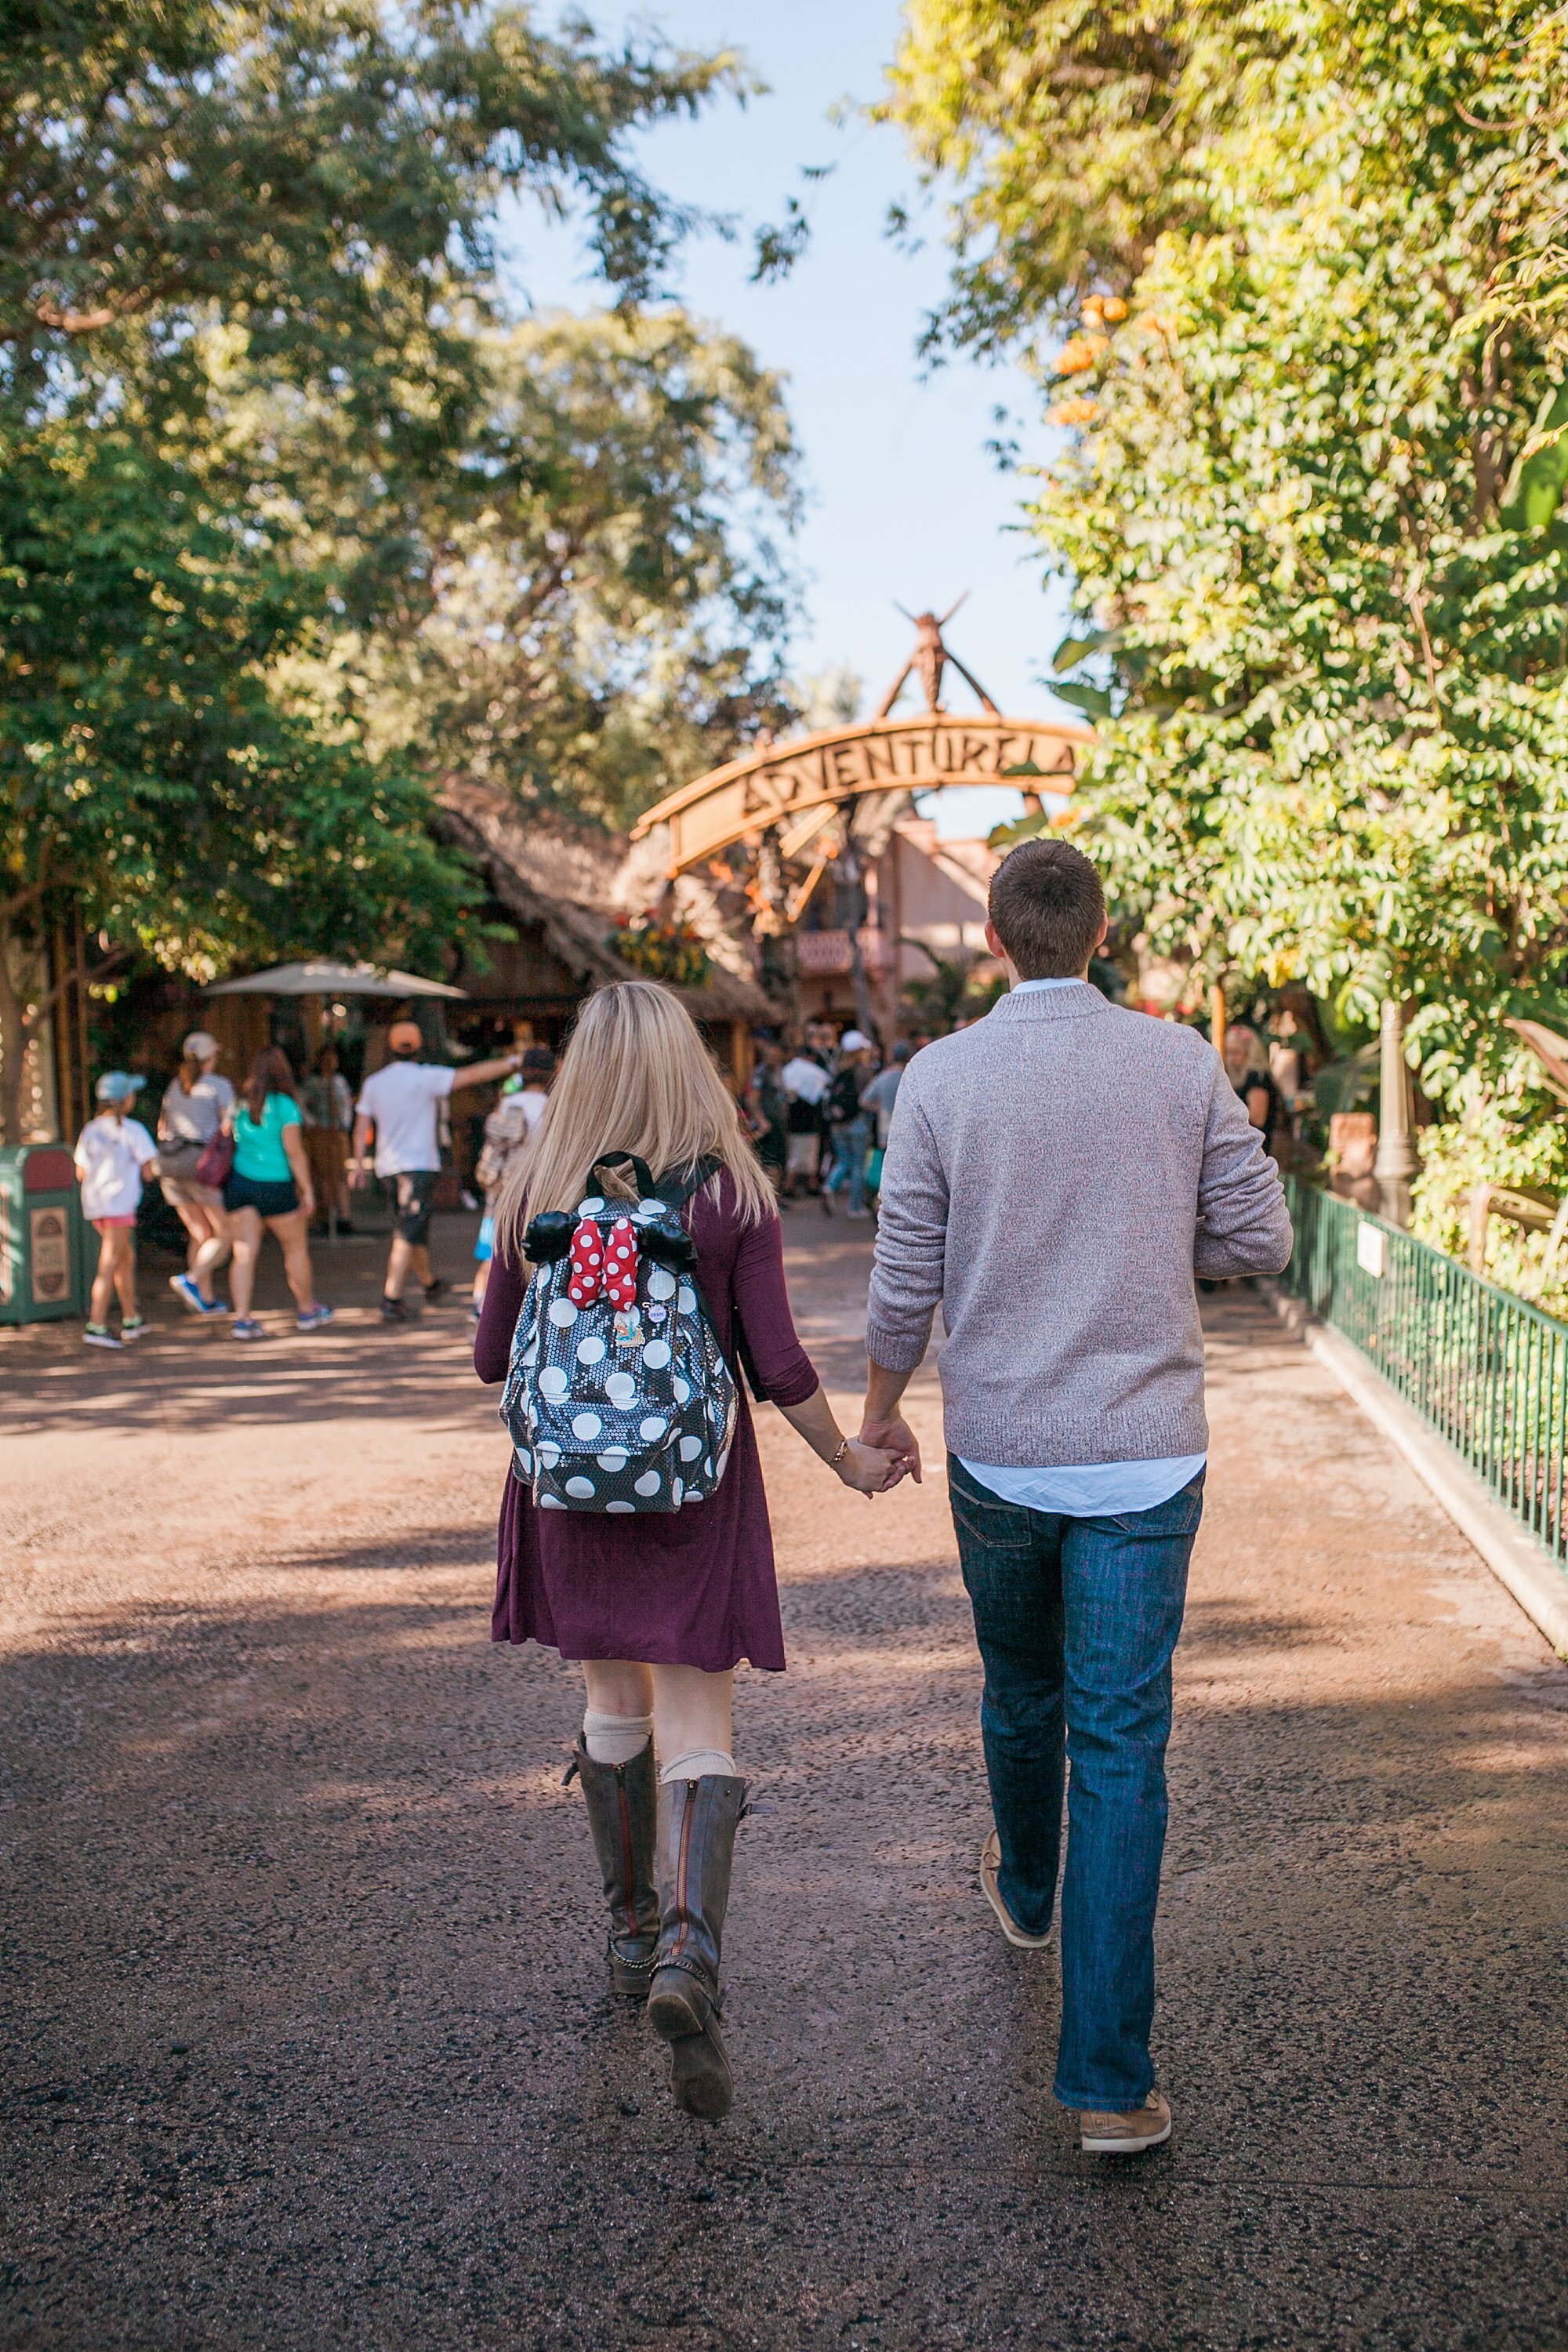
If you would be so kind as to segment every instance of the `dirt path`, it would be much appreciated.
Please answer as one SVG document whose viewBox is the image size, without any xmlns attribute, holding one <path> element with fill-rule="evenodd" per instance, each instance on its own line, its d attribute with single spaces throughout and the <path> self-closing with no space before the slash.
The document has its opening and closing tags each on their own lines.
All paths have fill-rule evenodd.
<svg viewBox="0 0 1568 2352">
<path fill-rule="evenodd" d="M 1253 1298 L 1238 1295 L 1211 1316 L 1214 1463 L 1180 1677 L 1156 2046 L 1178 2117 L 1173 2147 L 1120 2173 L 1083 2158 L 1050 2098 L 1057 1966 L 1005 1948 L 973 1885 L 986 1816 L 975 1722 L 979 1678 L 940 1479 L 874 1507 L 847 1496 L 763 1412 L 793 1671 L 741 1678 L 737 1745 L 763 1808 L 743 1831 L 728 1960 L 740 2099 L 724 2126 L 693 2126 L 668 2106 L 659 2052 L 605 1991 L 581 1799 L 558 1784 L 580 1702 L 554 1659 L 487 1644 L 491 1527 L 505 1458 L 490 1400 L 472 1385 L 460 1307 L 388 1333 L 355 1307 L 331 1334 L 253 1349 L 167 1319 L 134 1360 L 90 1355 L 64 1330 L 0 1337 L 5 2166 L 0 2343 L 57 2347 L 695 2347 L 928 2352 L 939 2347 L 1560 2347 L 1568 2332 L 1563 1938 L 1568 1903 L 1568 1676 L 1392 1452 Z M 868 1252 L 847 1228 L 794 1213 L 790 1272 L 808 1346 L 848 1409 Z M 349 1244 L 331 1260 L 328 1296 L 372 1297 L 375 1253 Z M 940 1463 L 930 1376 L 916 1404 Z M 458 1272 L 466 1229 L 446 1220 L 442 1244 Z"/>
</svg>

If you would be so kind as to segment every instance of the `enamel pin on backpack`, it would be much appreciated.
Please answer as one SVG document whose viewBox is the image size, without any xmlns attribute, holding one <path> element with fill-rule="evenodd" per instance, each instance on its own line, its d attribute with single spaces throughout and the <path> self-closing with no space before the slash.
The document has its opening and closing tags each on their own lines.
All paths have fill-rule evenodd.
<svg viewBox="0 0 1568 2352">
<path fill-rule="evenodd" d="M 534 1268 L 517 1328 L 500 1414 L 511 1439 L 517 1475 L 532 1486 L 538 1507 L 613 1514 L 674 1511 L 710 1497 L 724 1475 L 737 1420 L 737 1389 L 694 1281 L 695 1246 L 679 1211 L 716 1171 L 717 1160 L 705 1160 L 685 1177 L 657 1186 L 643 1160 L 611 1151 L 590 1171 L 590 1187 L 604 1168 L 629 1164 L 640 1192 L 637 1202 L 612 1201 L 591 1190 L 574 1213 L 554 1211 L 533 1218 L 525 1233 L 524 1252 Z"/>
</svg>

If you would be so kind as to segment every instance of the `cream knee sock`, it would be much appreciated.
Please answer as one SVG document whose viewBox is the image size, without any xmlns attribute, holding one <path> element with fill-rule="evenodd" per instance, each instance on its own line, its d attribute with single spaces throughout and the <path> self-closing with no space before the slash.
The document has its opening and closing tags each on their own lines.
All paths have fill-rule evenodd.
<svg viewBox="0 0 1568 2352">
<path fill-rule="evenodd" d="M 666 1783 L 713 1775 L 735 1777 L 735 1766 L 732 1755 L 726 1751 L 704 1748 L 686 1751 L 673 1759 L 660 1772 L 660 1781 Z"/>
<path fill-rule="evenodd" d="M 589 1708 L 584 1713 L 583 1727 L 584 1746 L 591 1760 L 603 1765 L 623 1765 L 633 1761 L 651 1738 L 653 1727 L 651 1716 L 626 1717 Z"/>
</svg>

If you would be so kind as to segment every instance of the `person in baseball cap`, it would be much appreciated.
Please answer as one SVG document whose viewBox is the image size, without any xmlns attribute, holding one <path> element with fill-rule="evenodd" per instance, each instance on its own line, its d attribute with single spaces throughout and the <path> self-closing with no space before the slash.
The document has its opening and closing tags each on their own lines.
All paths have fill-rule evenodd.
<svg viewBox="0 0 1568 2352">
<path fill-rule="evenodd" d="M 188 1312 L 206 1318 L 222 1317 L 229 1311 L 214 1288 L 215 1272 L 231 1254 L 233 1236 L 221 1187 L 201 1182 L 197 1174 L 205 1151 L 218 1135 L 235 1105 L 235 1088 L 217 1070 L 222 1050 L 217 1037 L 199 1028 L 184 1037 L 180 1066 L 163 1093 L 157 1125 L 160 1182 L 163 1197 L 180 1219 L 187 1236 L 185 1272 L 169 1277 L 172 1290 Z"/>
<path fill-rule="evenodd" d="M 95 1097 L 102 1109 L 83 1128 L 73 1152 L 82 1212 L 100 1236 L 100 1259 L 92 1285 L 85 1342 L 98 1348 L 115 1349 L 140 1337 L 146 1328 L 136 1297 L 135 1223 L 146 1170 L 157 1170 L 156 1146 L 146 1128 L 127 1113 L 143 1082 L 138 1076 L 117 1070 L 104 1073 L 96 1081 Z M 109 1313 L 117 1294 L 122 1312 L 119 1335 L 110 1329 Z"/>
<path fill-rule="evenodd" d="M 433 1275 L 428 1250 L 429 1222 L 440 1171 L 439 1107 L 453 1092 L 500 1080 L 518 1068 L 522 1057 L 518 1051 L 458 1068 L 421 1059 L 425 1042 L 416 1022 L 400 1018 L 387 1030 L 388 1062 L 366 1077 L 358 1102 L 348 1178 L 356 1188 L 366 1181 L 371 1138 L 374 1137 L 374 1172 L 395 1190 L 395 1221 L 381 1307 L 383 1322 L 402 1324 L 411 1319 L 404 1291 L 412 1270 L 426 1300 L 434 1301 L 447 1286 Z"/>
<path fill-rule="evenodd" d="M 866 1204 L 866 1175 L 873 1128 L 872 1115 L 864 1108 L 861 1097 L 870 1076 L 869 1065 L 874 1049 L 869 1039 L 858 1028 L 848 1028 L 839 1042 L 838 1065 L 825 1103 L 834 1153 L 833 1165 L 820 1197 L 824 1213 L 831 1214 L 833 1195 L 847 1189 L 850 1218 L 861 1219 L 870 1214 Z"/>
</svg>

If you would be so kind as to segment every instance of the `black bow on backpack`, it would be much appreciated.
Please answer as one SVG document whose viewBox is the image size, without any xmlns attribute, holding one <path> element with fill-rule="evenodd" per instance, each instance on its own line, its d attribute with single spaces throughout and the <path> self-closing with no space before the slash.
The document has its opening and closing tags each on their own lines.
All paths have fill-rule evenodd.
<svg viewBox="0 0 1568 2352">
<path fill-rule="evenodd" d="M 685 1174 L 656 1183 L 647 1163 L 633 1153 L 612 1151 L 600 1156 L 590 1171 L 590 1181 L 602 1167 L 629 1164 L 639 1189 L 639 1201 L 659 1201 L 661 1214 L 637 1225 L 638 1250 L 645 1256 L 675 1268 L 690 1268 L 697 1264 L 697 1249 L 691 1236 L 680 1222 L 679 1211 L 716 1171 L 721 1163 L 715 1157 L 705 1158 Z M 523 1238 L 526 1259 L 536 1265 L 554 1263 L 568 1254 L 578 1220 L 574 1213 L 559 1211 L 542 1213 L 531 1221 Z"/>
</svg>

